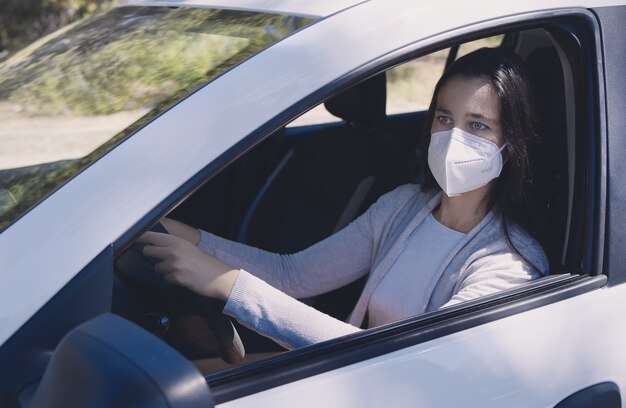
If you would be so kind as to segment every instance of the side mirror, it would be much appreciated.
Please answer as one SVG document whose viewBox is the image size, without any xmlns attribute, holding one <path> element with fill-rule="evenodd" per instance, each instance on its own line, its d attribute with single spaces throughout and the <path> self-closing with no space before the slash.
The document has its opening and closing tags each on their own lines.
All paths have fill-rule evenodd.
<svg viewBox="0 0 626 408">
<path fill-rule="evenodd" d="M 190 408 L 195 407 L 214 407 L 214 402 L 205 379 L 194 365 L 164 342 L 142 329 L 118 316 L 108 313 L 99 316 L 75 328 L 62 339 L 54 353 L 40 383 L 27 405 L 32 407 L 61 408 L 102 406 L 121 407 L 137 406 Z"/>
</svg>

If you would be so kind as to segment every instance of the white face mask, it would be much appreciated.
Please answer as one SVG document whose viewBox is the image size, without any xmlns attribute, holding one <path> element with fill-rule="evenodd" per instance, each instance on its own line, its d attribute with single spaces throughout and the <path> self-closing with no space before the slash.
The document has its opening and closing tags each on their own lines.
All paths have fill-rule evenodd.
<svg viewBox="0 0 626 408">
<path fill-rule="evenodd" d="M 494 143 L 483 138 L 476 136 L 457 128 L 446 131 L 441 131 L 432 134 L 428 153 L 428 163 L 433 176 L 445 193 L 449 196 L 454 196 L 480 188 L 499 175 L 503 165 L 501 153 L 507 143 L 500 148 Z"/>
</svg>

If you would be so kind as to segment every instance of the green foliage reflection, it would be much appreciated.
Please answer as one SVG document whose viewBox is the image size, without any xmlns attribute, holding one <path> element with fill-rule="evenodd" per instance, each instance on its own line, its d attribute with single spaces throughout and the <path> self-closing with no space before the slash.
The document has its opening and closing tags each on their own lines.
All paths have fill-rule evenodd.
<svg viewBox="0 0 626 408">
<path fill-rule="evenodd" d="M 108 13 L 92 17 L 60 36 L 52 36 L 43 46 L 28 53 L 28 49 L 0 65 L 0 98 L 25 106 L 35 114 L 55 114 L 69 112 L 83 114 L 106 114 L 149 106 L 192 84 L 203 83 L 210 79 L 207 74 L 219 67 L 227 60 L 232 67 L 234 57 L 253 54 L 286 35 L 303 22 L 283 16 L 204 9 L 176 9 L 152 7 L 126 7 L 112 10 Z"/>
<path fill-rule="evenodd" d="M 9 190 L 18 204 L 0 217 L 0 229 L 5 227 L 44 197 L 158 115 L 212 79 L 311 21 L 296 17 L 224 10 L 158 7 L 121 7 L 87 19 L 19 52 L 0 65 L 0 101 L 21 107 L 27 115 L 57 117 L 64 115 L 91 117 L 127 111 L 150 110 L 145 116 L 133 124 L 128 123 L 125 130 L 109 138 L 103 145 L 82 158 L 0 171 L 0 187 Z"/>
</svg>

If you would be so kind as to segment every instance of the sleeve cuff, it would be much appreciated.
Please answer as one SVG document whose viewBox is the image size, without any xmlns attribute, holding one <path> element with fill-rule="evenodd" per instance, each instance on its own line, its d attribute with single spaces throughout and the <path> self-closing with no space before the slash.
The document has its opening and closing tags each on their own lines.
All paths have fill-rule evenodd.
<svg viewBox="0 0 626 408">
<path fill-rule="evenodd" d="M 250 293 L 252 283 L 250 281 L 253 276 L 243 269 L 239 269 L 239 273 L 227 300 L 223 312 L 231 316 L 237 316 L 237 311 L 240 310 L 245 303 L 246 297 L 246 293 Z"/>
<path fill-rule="evenodd" d="M 211 249 L 212 245 L 211 244 L 211 234 L 203 230 L 199 229 L 200 233 L 200 238 L 196 246 L 204 252 L 206 253 L 213 254 L 213 252 Z"/>
</svg>

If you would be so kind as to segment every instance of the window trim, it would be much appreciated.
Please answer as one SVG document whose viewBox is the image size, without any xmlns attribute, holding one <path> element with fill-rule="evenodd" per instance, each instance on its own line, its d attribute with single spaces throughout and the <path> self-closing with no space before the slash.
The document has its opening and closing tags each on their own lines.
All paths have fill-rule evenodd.
<svg viewBox="0 0 626 408">
<path fill-rule="evenodd" d="M 599 6 L 592 10 L 599 20 L 602 41 L 600 51 L 604 61 L 603 80 L 601 84 L 602 98 L 602 109 L 598 112 L 600 124 L 605 135 L 602 140 L 604 144 L 601 152 L 603 161 L 610 163 L 603 167 L 605 179 L 601 186 L 603 194 L 611 198 L 606 205 L 598 208 L 599 216 L 610 220 L 596 233 L 601 234 L 599 243 L 605 250 L 604 260 L 609 280 L 609 285 L 618 285 L 626 282 L 626 272 L 623 267 L 626 256 L 623 250 L 624 240 L 624 222 L 621 214 L 626 190 L 621 182 L 621 177 L 624 166 L 623 155 L 625 145 L 620 135 L 626 122 L 621 108 L 626 100 L 624 92 L 624 82 L 620 71 L 626 58 L 623 45 L 624 41 L 620 30 L 614 29 L 621 26 L 626 10 L 626 5 Z M 615 137 L 611 138 L 611 151 L 607 149 L 608 137 L 611 133 Z"/>
</svg>

